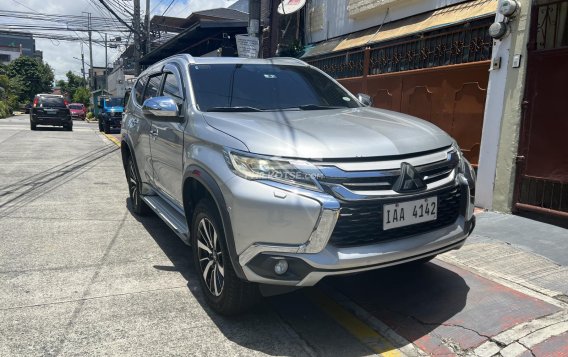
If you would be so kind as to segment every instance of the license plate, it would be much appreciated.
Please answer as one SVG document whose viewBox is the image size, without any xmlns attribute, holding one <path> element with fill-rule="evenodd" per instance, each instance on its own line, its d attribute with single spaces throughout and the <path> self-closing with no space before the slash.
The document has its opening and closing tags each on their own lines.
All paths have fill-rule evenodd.
<svg viewBox="0 0 568 357">
<path fill-rule="evenodd" d="M 383 230 L 391 229 L 436 220 L 437 218 L 437 196 L 433 196 L 427 198 L 416 200 L 384 205 L 383 208 Z"/>
<path fill-rule="evenodd" d="M 53 115 L 58 113 L 58 110 L 56 109 L 44 109 L 44 111 L 46 114 Z"/>
</svg>

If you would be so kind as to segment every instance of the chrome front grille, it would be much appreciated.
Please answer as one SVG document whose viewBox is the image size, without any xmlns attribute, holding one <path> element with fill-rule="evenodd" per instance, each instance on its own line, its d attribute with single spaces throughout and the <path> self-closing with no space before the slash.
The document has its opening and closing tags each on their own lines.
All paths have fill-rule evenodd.
<svg viewBox="0 0 568 357">
<path fill-rule="evenodd" d="M 393 186 L 401 174 L 400 165 L 404 162 L 413 162 L 419 165 L 413 165 L 425 184 L 434 184 L 449 178 L 456 169 L 459 162 L 459 158 L 458 153 L 451 149 L 447 149 L 440 152 L 435 155 L 420 156 L 412 158 L 405 158 L 397 160 L 390 160 L 386 162 L 377 161 L 375 166 L 382 168 L 377 170 L 372 170 L 373 166 L 373 162 L 368 162 L 360 164 L 354 163 L 330 163 L 318 164 L 319 170 L 324 174 L 319 180 L 320 184 L 331 192 L 336 190 L 338 186 L 342 187 L 355 194 L 368 195 L 387 193 L 392 193 Z M 436 160 L 428 163 L 428 159 Z"/>
</svg>

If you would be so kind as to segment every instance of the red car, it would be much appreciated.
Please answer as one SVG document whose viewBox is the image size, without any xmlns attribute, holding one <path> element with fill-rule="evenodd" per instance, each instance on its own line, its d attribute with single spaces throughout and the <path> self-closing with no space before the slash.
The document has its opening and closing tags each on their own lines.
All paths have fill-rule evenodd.
<svg viewBox="0 0 568 357">
<path fill-rule="evenodd" d="M 72 103 L 68 105 L 68 109 L 69 108 L 71 113 L 72 119 L 78 119 L 85 120 L 86 116 L 87 110 L 84 104 L 80 103 Z"/>
</svg>

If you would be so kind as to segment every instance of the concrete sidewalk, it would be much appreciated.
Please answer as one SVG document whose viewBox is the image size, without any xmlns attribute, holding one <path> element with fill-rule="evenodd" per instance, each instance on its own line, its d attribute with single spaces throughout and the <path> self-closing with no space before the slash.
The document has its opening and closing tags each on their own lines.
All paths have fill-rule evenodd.
<svg viewBox="0 0 568 357">
<path fill-rule="evenodd" d="M 564 302 L 568 302 L 568 230 L 563 228 L 518 216 L 491 212 L 484 212 L 477 215 L 478 223 L 472 235 L 462 249 L 444 254 L 440 258 L 445 261 L 496 277 L 501 278 L 524 287 Z"/>
</svg>

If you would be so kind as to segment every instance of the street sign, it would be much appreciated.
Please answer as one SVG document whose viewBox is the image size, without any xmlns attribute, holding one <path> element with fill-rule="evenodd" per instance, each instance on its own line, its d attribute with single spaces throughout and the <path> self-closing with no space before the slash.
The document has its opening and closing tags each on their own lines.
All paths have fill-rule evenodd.
<svg viewBox="0 0 568 357">
<path fill-rule="evenodd" d="M 245 35 L 235 35 L 237 47 L 238 56 L 246 58 L 258 58 L 259 48 L 259 38 Z"/>
</svg>

